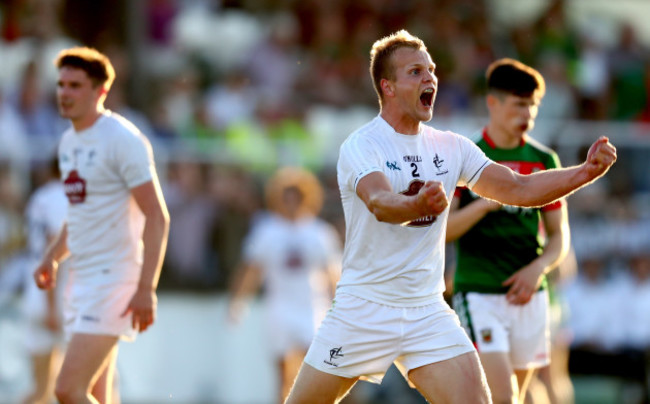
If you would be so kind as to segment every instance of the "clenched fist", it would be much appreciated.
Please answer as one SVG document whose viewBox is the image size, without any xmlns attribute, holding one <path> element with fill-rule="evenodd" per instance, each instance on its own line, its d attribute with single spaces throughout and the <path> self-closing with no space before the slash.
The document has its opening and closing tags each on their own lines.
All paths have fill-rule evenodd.
<svg viewBox="0 0 650 404">
<path fill-rule="evenodd" d="M 584 166 L 589 178 L 595 179 L 605 174 L 617 159 L 616 149 L 609 141 L 607 137 L 602 136 L 592 144 L 589 150 Z"/>
<path fill-rule="evenodd" d="M 419 208 L 419 213 L 423 216 L 436 216 L 442 213 L 447 207 L 449 203 L 446 193 L 441 182 L 435 181 L 427 181 L 420 189 L 417 195 L 417 205 Z"/>
</svg>

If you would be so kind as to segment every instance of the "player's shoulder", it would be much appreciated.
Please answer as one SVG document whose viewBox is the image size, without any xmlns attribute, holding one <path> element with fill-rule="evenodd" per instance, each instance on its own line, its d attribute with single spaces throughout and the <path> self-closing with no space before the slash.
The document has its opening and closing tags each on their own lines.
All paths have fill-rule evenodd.
<svg viewBox="0 0 650 404">
<path fill-rule="evenodd" d="M 102 129 L 109 132 L 115 136 L 123 138 L 129 138 L 146 139 L 139 129 L 130 121 L 121 115 L 115 112 L 107 110 L 104 114 L 102 122 L 103 127 Z"/>
<path fill-rule="evenodd" d="M 41 198 L 46 198 L 51 195 L 53 195 L 59 192 L 64 193 L 62 183 L 57 180 L 55 181 L 49 181 L 43 184 L 38 187 L 33 191 L 32 198 L 36 199 Z"/>
<path fill-rule="evenodd" d="M 341 145 L 341 149 L 350 148 L 355 148 L 369 146 L 378 141 L 390 127 L 380 116 L 378 116 L 356 129 L 347 137 Z"/>
<path fill-rule="evenodd" d="M 460 134 L 451 130 L 442 130 L 427 124 L 423 125 L 422 134 L 425 138 L 430 139 L 434 141 L 440 145 L 457 146 L 463 143 L 470 142 L 474 142 L 468 137 Z"/>
</svg>

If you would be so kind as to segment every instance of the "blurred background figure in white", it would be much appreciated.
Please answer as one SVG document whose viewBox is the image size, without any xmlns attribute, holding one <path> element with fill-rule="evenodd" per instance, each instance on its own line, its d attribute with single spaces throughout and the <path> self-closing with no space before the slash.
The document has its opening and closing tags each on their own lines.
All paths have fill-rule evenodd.
<svg viewBox="0 0 650 404">
<path fill-rule="evenodd" d="M 58 179 L 59 175 L 57 158 L 53 157 L 50 161 L 39 163 L 34 170 L 34 183 L 38 186 L 29 198 L 25 212 L 27 240 L 27 258 L 24 262 L 24 287 L 22 297 L 22 310 L 26 325 L 24 338 L 25 348 L 31 357 L 32 378 L 32 389 L 28 396 L 23 399 L 24 404 L 49 404 L 54 398 L 54 385 L 61 363 L 63 346 L 62 319 L 61 305 L 67 277 L 66 264 L 59 267 L 59 278 L 56 288 L 45 291 L 38 289 L 33 279 L 33 274 L 48 246 L 58 234 L 66 218 L 68 202 L 63 189 L 63 184 Z"/>
<path fill-rule="evenodd" d="M 338 234 L 332 225 L 317 217 L 323 203 L 323 191 L 319 180 L 309 171 L 287 167 L 277 171 L 267 183 L 265 193 L 268 214 L 264 214 L 253 226 L 245 242 L 241 267 L 233 280 L 229 309 L 229 314 L 233 322 L 240 321 L 245 310 L 247 300 L 263 285 L 269 348 L 277 359 L 277 372 L 279 380 L 278 402 L 282 402 L 288 393 L 315 332 L 330 306 L 340 271 L 341 245 Z"/>
</svg>

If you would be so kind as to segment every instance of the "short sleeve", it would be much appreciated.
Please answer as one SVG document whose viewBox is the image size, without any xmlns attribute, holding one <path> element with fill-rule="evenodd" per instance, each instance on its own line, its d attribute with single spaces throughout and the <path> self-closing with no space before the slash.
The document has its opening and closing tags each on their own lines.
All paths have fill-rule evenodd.
<svg viewBox="0 0 650 404">
<path fill-rule="evenodd" d="M 462 187 L 465 186 L 471 189 L 478 180 L 483 170 L 492 163 L 492 162 L 478 146 L 468 138 L 458 135 L 459 143 L 462 159 L 462 165 L 459 178 L 458 185 Z"/>
<path fill-rule="evenodd" d="M 372 172 L 381 171 L 379 160 L 376 153 L 371 147 L 371 142 L 366 138 L 359 136 L 352 136 L 345 141 L 341 146 L 337 168 L 339 184 L 344 185 L 354 191 L 360 179 Z"/>
<path fill-rule="evenodd" d="M 129 188 L 133 188 L 149 181 L 153 180 L 155 171 L 153 157 L 153 152 L 150 143 L 143 135 L 139 134 L 129 134 L 122 137 L 117 147 L 118 151 L 117 157 L 119 173 Z"/>
</svg>

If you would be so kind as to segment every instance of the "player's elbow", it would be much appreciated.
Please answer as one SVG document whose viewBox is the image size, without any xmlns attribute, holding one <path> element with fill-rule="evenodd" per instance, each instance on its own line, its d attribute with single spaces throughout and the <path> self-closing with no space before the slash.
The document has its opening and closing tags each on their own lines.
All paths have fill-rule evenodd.
<svg viewBox="0 0 650 404">
<path fill-rule="evenodd" d="M 368 201 L 367 207 L 371 214 L 375 217 L 377 221 L 387 223 L 401 223 L 400 221 L 396 221 L 394 217 L 389 212 L 389 211 L 381 206 L 376 198 L 373 198 Z"/>
<path fill-rule="evenodd" d="M 147 222 L 152 224 L 156 229 L 162 233 L 167 234 L 170 224 L 170 217 L 168 212 L 163 206 L 158 209 L 153 209 L 146 214 L 146 218 Z"/>
<path fill-rule="evenodd" d="M 368 208 L 372 215 L 380 222 L 386 222 L 386 223 L 390 222 L 389 217 L 384 210 L 377 206 L 371 205 Z"/>
</svg>

